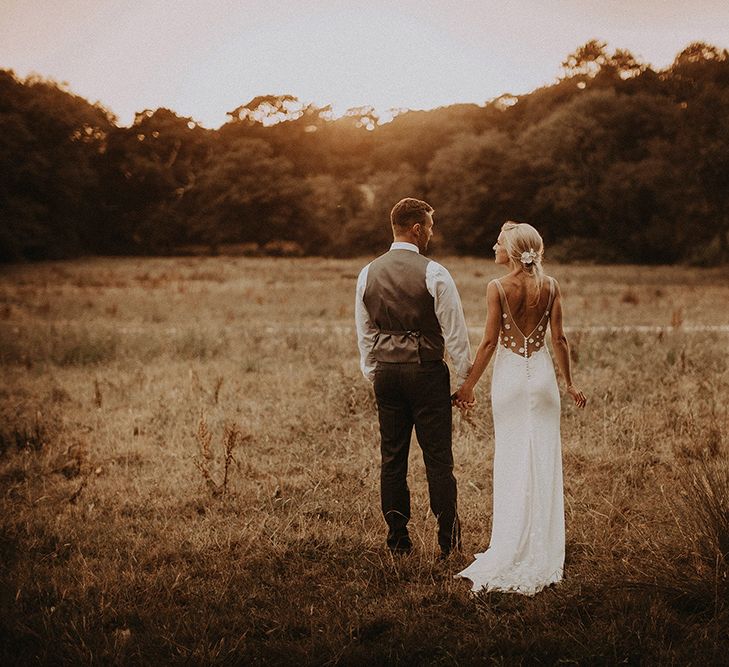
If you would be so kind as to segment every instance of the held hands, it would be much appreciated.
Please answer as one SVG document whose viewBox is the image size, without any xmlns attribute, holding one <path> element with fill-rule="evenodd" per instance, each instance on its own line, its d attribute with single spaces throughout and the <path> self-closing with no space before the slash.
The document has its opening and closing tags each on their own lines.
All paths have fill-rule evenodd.
<svg viewBox="0 0 729 667">
<path fill-rule="evenodd" d="M 452 404 L 459 408 L 463 412 L 475 406 L 476 402 L 475 396 L 473 388 L 469 387 L 464 384 L 452 396 Z"/>
<path fill-rule="evenodd" d="M 584 408 L 587 403 L 587 399 L 584 393 L 576 388 L 574 385 L 571 384 L 567 386 L 567 391 L 570 395 L 574 401 L 578 408 Z"/>
</svg>

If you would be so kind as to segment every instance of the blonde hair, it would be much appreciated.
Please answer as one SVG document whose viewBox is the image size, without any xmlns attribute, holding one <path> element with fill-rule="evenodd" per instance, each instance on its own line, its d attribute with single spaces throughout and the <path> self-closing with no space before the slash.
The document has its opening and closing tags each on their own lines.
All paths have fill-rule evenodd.
<svg viewBox="0 0 729 667">
<path fill-rule="evenodd" d="M 537 288 L 536 297 L 538 302 L 544 278 L 542 264 L 544 249 L 543 239 L 537 230 L 532 226 L 526 223 L 520 223 L 512 221 L 506 221 L 501 228 L 503 245 L 512 263 L 534 279 Z"/>
</svg>

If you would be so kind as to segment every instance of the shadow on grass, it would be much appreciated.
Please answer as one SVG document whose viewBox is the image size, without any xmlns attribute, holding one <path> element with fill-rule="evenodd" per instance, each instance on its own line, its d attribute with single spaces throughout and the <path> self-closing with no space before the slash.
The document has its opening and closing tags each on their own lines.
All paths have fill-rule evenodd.
<svg viewBox="0 0 729 667">
<path fill-rule="evenodd" d="M 58 577 L 56 561 L 47 549 L 28 551 L 28 536 L 4 534 L 0 543 L 10 565 L 1 580 L 2 664 L 113 662 L 119 664 L 189 662 L 196 664 L 439 664 L 590 662 L 716 661 L 728 647 L 720 632 L 726 616 L 696 619 L 675 607 L 659 586 L 637 589 L 624 583 L 619 565 L 606 564 L 598 571 L 579 573 L 533 597 L 494 593 L 471 596 L 466 583 L 452 577 L 463 565 L 456 559 L 440 563 L 423 553 L 394 558 L 384 549 L 344 535 L 334 526 L 332 534 L 273 542 L 262 535 L 259 542 L 215 547 L 213 542 L 162 545 L 142 556 L 127 555 L 115 578 L 101 571 L 84 585 L 72 576 Z M 124 548 L 122 539 L 107 546 L 110 556 Z M 694 635 L 694 644 L 689 652 L 680 645 Z M 698 632 L 711 639 L 696 645 Z"/>
</svg>

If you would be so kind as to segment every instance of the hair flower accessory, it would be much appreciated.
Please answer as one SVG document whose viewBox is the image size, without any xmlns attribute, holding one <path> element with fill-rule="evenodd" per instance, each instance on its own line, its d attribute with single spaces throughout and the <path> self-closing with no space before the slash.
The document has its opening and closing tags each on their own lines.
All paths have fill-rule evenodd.
<svg viewBox="0 0 729 667">
<path fill-rule="evenodd" d="M 521 263 L 525 265 L 529 265 L 535 262 L 538 256 L 536 252 L 532 249 L 528 250 L 529 251 L 524 251 L 521 255 L 520 259 Z"/>
</svg>

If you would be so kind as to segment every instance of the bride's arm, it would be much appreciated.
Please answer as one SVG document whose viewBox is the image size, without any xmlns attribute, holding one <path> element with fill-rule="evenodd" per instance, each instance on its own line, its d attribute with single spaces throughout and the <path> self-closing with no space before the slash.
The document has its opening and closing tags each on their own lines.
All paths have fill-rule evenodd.
<svg viewBox="0 0 729 667">
<path fill-rule="evenodd" d="M 561 294 L 558 283 L 554 279 L 556 294 L 550 316 L 550 327 L 553 346 L 558 367 L 567 384 L 567 390 L 577 406 L 582 407 L 586 406 L 587 399 L 583 393 L 574 386 L 572 378 L 571 363 L 569 345 L 563 326 L 563 316 L 561 298 Z"/>
<path fill-rule="evenodd" d="M 487 287 L 487 317 L 483 337 L 477 349 L 474 361 L 468 376 L 453 398 L 459 407 L 468 407 L 474 403 L 474 388 L 488 365 L 498 345 L 501 326 L 501 307 L 498 288 L 492 280 Z"/>
</svg>

